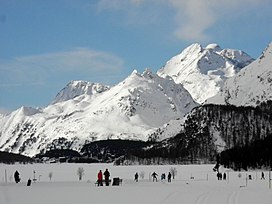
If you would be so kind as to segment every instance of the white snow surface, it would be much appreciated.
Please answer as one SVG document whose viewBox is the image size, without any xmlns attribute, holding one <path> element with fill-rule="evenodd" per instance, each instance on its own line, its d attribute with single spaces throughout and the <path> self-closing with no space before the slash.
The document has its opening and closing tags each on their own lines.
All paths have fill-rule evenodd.
<svg viewBox="0 0 272 204">
<path fill-rule="evenodd" d="M 160 69 L 157 73 L 162 77 L 171 76 L 176 83 L 181 83 L 189 92 L 192 96 L 195 101 L 201 104 L 207 99 L 217 94 L 223 85 L 226 79 L 233 76 L 241 70 L 245 66 L 251 63 L 253 60 L 251 57 L 242 51 L 238 50 L 230 49 L 222 49 L 219 45 L 215 44 L 210 44 L 203 48 L 199 43 L 195 43 L 185 49 L 179 54 L 175 56 L 168 61 L 165 66 Z"/>
<path fill-rule="evenodd" d="M 228 79 L 225 83 L 222 89 L 218 94 L 211 98 L 206 101 L 206 103 L 223 104 L 231 104 L 239 106 L 255 106 L 264 101 L 272 100 L 272 43 L 270 43 L 259 58 L 249 65 L 245 67 L 236 75 Z"/>
<path fill-rule="evenodd" d="M 188 92 L 181 84 L 176 84 L 170 77 L 162 78 L 148 70 L 141 74 L 135 71 L 123 81 L 116 85 L 108 89 L 104 87 L 97 89 L 95 93 L 93 91 L 93 84 L 82 82 L 72 82 L 64 89 L 58 95 L 53 103 L 42 109 L 38 109 L 23 107 L 15 111 L 0 120 L 0 150 L 23 154 L 32 156 L 49 147 L 48 145 L 60 138 L 65 138 L 70 145 L 58 142 L 54 148 L 58 148 L 63 147 L 78 150 L 87 142 L 106 139 L 122 139 L 147 140 L 150 133 L 172 120 L 182 117 L 197 105 Z M 76 90 L 71 93 L 65 90 Z M 90 95 L 89 88 L 92 90 Z"/>
<path fill-rule="evenodd" d="M 221 173 L 227 172 L 228 178 L 225 182 L 216 180 L 216 173 L 212 171 L 213 165 L 179 165 L 175 166 L 171 165 L 147 166 L 114 166 L 110 164 L 57 164 L 9 165 L 0 164 L 0 204 L 77 204 L 75 203 L 85 204 L 95 203 L 106 204 L 112 203 L 117 204 L 174 204 L 178 203 L 191 204 L 272 204 L 272 189 L 269 189 L 269 183 L 268 178 L 269 172 L 265 171 L 265 180 L 260 180 L 261 171 L 237 172 L 228 169 L 220 168 Z M 99 170 L 104 171 L 107 167 L 110 171 L 111 179 L 118 177 L 123 180 L 122 185 L 118 186 L 106 186 L 98 187 L 94 185 Z M 150 174 L 155 171 L 159 176 L 163 173 L 168 174 L 170 168 L 176 168 L 177 174 L 170 184 L 165 181 L 151 182 Z M 21 183 L 15 184 L 13 177 L 15 170 L 19 171 L 21 179 Z M 144 178 L 139 178 L 139 182 L 134 182 L 133 178 L 136 172 L 144 172 Z M 81 181 L 78 181 L 77 170 L 80 166 L 84 169 L 84 174 Z M 33 180 L 31 186 L 26 186 L 26 183 L 29 178 Z M 33 183 L 34 174 L 34 170 L 37 181 Z M 252 180 L 245 179 L 250 175 L 252 176 Z M 49 175 L 52 171 L 52 178 L 50 182 Z M 5 177 L 5 171 L 7 176 Z"/>
</svg>

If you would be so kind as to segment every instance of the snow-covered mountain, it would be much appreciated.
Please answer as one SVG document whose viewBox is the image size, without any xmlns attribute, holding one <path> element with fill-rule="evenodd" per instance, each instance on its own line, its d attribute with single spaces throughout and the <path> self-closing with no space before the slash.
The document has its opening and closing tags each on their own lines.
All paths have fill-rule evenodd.
<svg viewBox="0 0 272 204">
<path fill-rule="evenodd" d="M 219 45 L 215 44 L 210 44 L 204 48 L 199 44 L 192 44 L 192 45 L 183 50 L 182 52 L 168 61 L 164 67 L 163 67 L 157 72 L 159 76 L 165 77 L 166 76 L 171 76 L 176 83 L 181 83 L 190 93 L 195 101 L 199 103 L 203 103 L 207 99 L 217 94 L 223 85 L 226 79 L 233 76 L 238 72 L 244 67 L 252 62 L 253 60 L 250 56 L 243 52 L 239 50 L 229 49 L 222 49 Z"/>
<path fill-rule="evenodd" d="M 215 96 L 209 99 L 208 99 L 206 103 L 225 104 L 233 104 L 239 106 L 255 106 L 259 104 L 264 101 L 272 100 L 272 43 L 270 43 L 266 49 L 265 49 L 260 57 L 252 63 L 241 70 L 238 74 L 233 77 L 226 80 L 224 86 L 220 92 Z"/>
<path fill-rule="evenodd" d="M 123 81 L 116 85 L 110 88 L 106 86 L 84 82 L 71 82 L 60 92 L 52 103 L 43 109 L 39 109 L 23 107 L 0 119 L 0 150 L 23 154 L 32 156 L 42 151 L 52 148 L 59 148 L 63 147 L 78 150 L 87 142 L 111 138 L 115 139 L 119 138 L 123 139 L 146 140 L 154 130 L 171 120 L 181 118 L 193 108 L 197 105 L 188 92 L 181 84 L 176 84 L 170 77 L 162 78 L 148 70 L 141 74 L 135 71 Z"/>
<path fill-rule="evenodd" d="M 86 94 L 91 96 L 97 94 L 95 93 L 100 93 L 105 91 L 109 89 L 109 86 L 107 86 L 97 83 L 92 83 L 85 81 L 71 81 L 68 85 L 59 92 L 52 103 L 53 104 L 60 102 L 69 100 L 81 95 Z"/>
<path fill-rule="evenodd" d="M 243 52 L 238 50 L 222 49 L 217 44 L 211 44 L 204 48 L 197 44 L 193 44 L 178 55 L 174 57 L 161 69 L 154 75 L 149 69 L 141 73 L 134 71 L 123 81 L 112 87 L 100 84 L 81 81 L 73 81 L 60 91 L 52 102 L 45 108 L 22 107 L 8 115 L 0 115 L 0 150 L 23 154 L 31 156 L 49 149 L 62 148 L 68 148 L 76 150 L 80 150 L 84 144 L 94 141 L 108 139 L 119 139 L 146 140 L 150 138 L 160 140 L 176 135 L 182 131 L 186 120 L 185 115 L 198 105 L 193 98 L 202 103 L 208 98 L 208 103 L 244 105 L 254 105 L 260 102 L 272 99 L 272 71 L 271 67 L 272 57 L 272 44 L 270 44 L 261 57 L 252 63 L 253 59 Z"/>
</svg>

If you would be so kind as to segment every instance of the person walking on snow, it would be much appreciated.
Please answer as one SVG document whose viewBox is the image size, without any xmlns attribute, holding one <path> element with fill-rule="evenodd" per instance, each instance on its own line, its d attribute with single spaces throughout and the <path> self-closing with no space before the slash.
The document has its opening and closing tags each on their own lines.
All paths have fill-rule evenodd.
<svg viewBox="0 0 272 204">
<path fill-rule="evenodd" d="M 102 179 L 103 179 L 103 175 L 101 169 L 98 173 L 98 178 L 97 183 L 98 181 L 98 186 L 103 186 Z"/>
<path fill-rule="evenodd" d="M 134 181 L 138 182 L 138 173 L 136 171 Z"/>
<path fill-rule="evenodd" d="M 20 182 L 19 172 L 16 170 L 14 174 L 14 178 L 16 183 Z"/>
<path fill-rule="evenodd" d="M 261 175 L 261 180 L 264 179 L 265 181 L 264 172 L 262 172 Z"/>
<path fill-rule="evenodd" d="M 168 182 L 171 182 L 171 178 L 172 176 L 170 172 L 168 174 Z"/>
<path fill-rule="evenodd" d="M 110 174 L 107 168 L 106 171 L 104 173 L 105 180 L 106 186 L 109 186 L 109 180 Z"/>
<path fill-rule="evenodd" d="M 156 179 L 157 182 L 157 175 L 159 175 L 155 172 L 154 171 L 151 175 L 153 178 L 153 183 Z"/>
</svg>

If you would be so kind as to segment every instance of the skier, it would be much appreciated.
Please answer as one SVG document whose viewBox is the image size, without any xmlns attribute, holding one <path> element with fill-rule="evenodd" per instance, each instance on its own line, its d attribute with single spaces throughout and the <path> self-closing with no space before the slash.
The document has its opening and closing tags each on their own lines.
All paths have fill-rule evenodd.
<svg viewBox="0 0 272 204">
<path fill-rule="evenodd" d="M 153 183 L 156 179 L 157 182 L 157 175 L 159 175 L 155 172 L 154 171 L 151 175 L 153 178 Z"/>
<path fill-rule="evenodd" d="M 102 179 L 103 179 L 103 175 L 101 169 L 98 173 L 98 178 L 97 182 L 98 186 L 103 186 Z"/>
<path fill-rule="evenodd" d="M 106 186 L 109 186 L 109 180 L 110 174 L 107 168 L 106 171 L 104 173 L 105 180 L 106 184 Z"/>
<path fill-rule="evenodd" d="M 218 180 L 222 180 L 222 175 L 219 171 L 217 174 L 217 176 Z"/>
<path fill-rule="evenodd" d="M 138 182 L 138 173 L 136 172 L 134 177 L 134 181 Z"/>
<path fill-rule="evenodd" d="M 172 176 L 170 172 L 168 174 L 168 182 L 171 182 L 171 178 Z"/>
<path fill-rule="evenodd" d="M 219 170 L 220 164 L 218 163 L 217 162 L 213 169 L 214 172 L 217 172 L 215 171 L 219 172 Z"/>
<path fill-rule="evenodd" d="M 165 180 L 166 175 L 164 174 L 166 173 L 162 173 L 161 176 L 161 181 Z"/>
<path fill-rule="evenodd" d="M 265 181 L 264 172 L 262 172 L 261 175 L 261 180 L 264 179 Z"/>
<path fill-rule="evenodd" d="M 20 182 L 19 172 L 16 170 L 14 174 L 14 178 L 16 183 Z"/>
<path fill-rule="evenodd" d="M 226 180 L 226 176 L 227 178 L 225 171 L 223 175 L 223 180 Z"/>
</svg>

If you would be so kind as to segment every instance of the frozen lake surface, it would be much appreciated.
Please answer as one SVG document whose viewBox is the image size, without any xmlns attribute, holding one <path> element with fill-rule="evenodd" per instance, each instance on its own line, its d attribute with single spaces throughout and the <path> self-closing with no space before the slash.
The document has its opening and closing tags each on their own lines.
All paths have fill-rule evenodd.
<svg viewBox="0 0 272 204">
<path fill-rule="evenodd" d="M 229 177 L 226 181 L 218 181 L 215 173 L 212 169 L 215 165 L 170 165 L 148 166 L 114 166 L 111 164 L 63 164 L 56 163 L 52 164 L 30 164 L 24 165 L 20 164 L 10 165 L 0 164 L 0 204 L 89 204 L 93 203 L 106 204 L 172 204 L 176 203 L 189 204 L 272 204 L 272 189 L 269 189 L 269 172 L 265 171 L 265 180 L 261 180 L 261 171 L 237 172 L 221 168 L 221 172 L 226 172 Z M 118 177 L 123 179 L 122 185 L 118 186 L 108 186 L 98 187 L 94 185 L 99 169 L 103 171 L 108 168 L 111 174 L 110 178 Z M 174 168 L 178 171 L 175 179 L 170 183 L 163 181 L 153 182 L 150 177 L 151 173 L 155 171 L 159 176 L 163 173 L 169 174 L 170 168 Z M 21 182 L 17 184 L 14 181 L 13 175 L 16 170 L 20 172 Z M 139 178 L 139 182 L 134 182 L 134 173 L 144 172 L 144 178 Z M 80 182 L 78 178 L 77 171 L 80 166 L 84 169 L 84 175 Z M 27 180 L 34 177 L 34 170 L 37 181 L 30 186 L 26 186 Z M 251 174 L 252 180 L 245 179 Z M 52 171 L 52 175 L 51 182 L 49 176 Z"/>
</svg>

